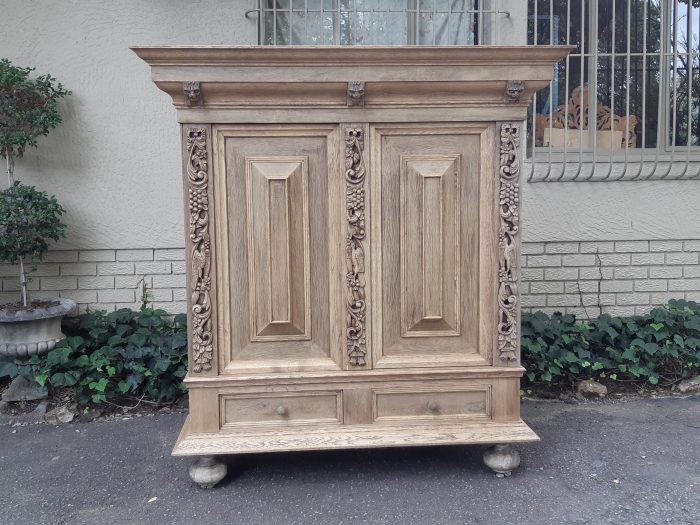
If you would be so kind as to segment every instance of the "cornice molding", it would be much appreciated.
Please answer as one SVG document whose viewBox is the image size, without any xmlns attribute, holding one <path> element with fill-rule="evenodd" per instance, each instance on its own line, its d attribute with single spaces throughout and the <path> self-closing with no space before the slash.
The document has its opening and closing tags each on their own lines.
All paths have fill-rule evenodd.
<svg viewBox="0 0 700 525">
<path fill-rule="evenodd" d="M 575 46 L 275 46 L 131 46 L 132 51 L 151 65 L 174 65 L 195 66 L 212 65 L 301 66 L 318 65 L 335 66 L 342 64 L 347 66 L 358 65 L 473 65 L 477 64 L 502 65 L 520 63 L 524 65 L 550 65 L 568 54 Z"/>
</svg>

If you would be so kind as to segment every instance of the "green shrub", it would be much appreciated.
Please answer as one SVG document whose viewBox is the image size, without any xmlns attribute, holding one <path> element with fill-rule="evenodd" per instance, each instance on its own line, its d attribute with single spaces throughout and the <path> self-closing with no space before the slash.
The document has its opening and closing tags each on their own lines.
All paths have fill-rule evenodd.
<svg viewBox="0 0 700 525">
<path fill-rule="evenodd" d="M 34 68 L 14 66 L 8 59 L 0 59 L 0 157 L 21 157 L 28 146 L 36 147 L 38 137 L 46 135 L 61 122 L 61 116 L 58 110 L 58 101 L 71 93 L 51 76 L 47 74 L 31 78 Z"/>
<path fill-rule="evenodd" d="M 613 379 L 667 385 L 700 372 L 700 304 L 677 299 L 641 317 L 612 317 L 606 314 L 593 321 L 577 322 L 573 315 L 535 313 L 522 315 L 522 362 L 526 370 L 526 381 L 531 383 L 568 385 L 580 379 Z M 171 402 L 184 392 L 183 380 L 187 370 L 187 328 L 185 315 L 170 317 L 162 310 L 143 308 L 139 311 L 123 309 L 113 313 L 88 313 L 65 322 L 64 330 L 68 337 L 48 354 L 31 358 L 30 364 L 39 382 L 54 387 L 73 387 L 81 404 L 100 404 L 124 396 L 143 397 L 160 402 Z M 0 362 L 0 377 L 13 377 L 24 372 L 12 362 Z"/>
<path fill-rule="evenodd" d="M 44 356 L 34 356 L 29 363 L 35 369 L 37 381 L 41 384 L 47 383 L 53 387 L 72 387 L 77 391 L 79 403 L 84 404 L 91 402 L 97 404 L 113 399 L 120 395 L 149 398 L 158 402 L 171 402 L 185 391 L 182 381 L 187 371 L 187 344 L 186 319 L 183 314 L 170 318 L 165 311 L 144 308 L 139 311 L 123 309 L 107 314 L 101 312 L 84 314 L 63 326 L 68 337 L 53 350 Z"/>
<path fill-rule="evenodd" d="M 656 308 L 646 315 L 633 317 L 612 317 L 605 314 L 596 320 L 577 323 L 573 315 L 555 314 L 551 316 L 539 312 L 522 315 L 522 362 L 527 371 L 526 378 L 531 383 L 567 383 L 583 378 L 644 381 L 654 384 L 669 385 L 700 371 L 700 304 L 682 300 L 671 300 L 668 305 Z"/>
<path fill-rule="evenodd" d="M 34 186 L 27 186 L 17 181 L 7 189 L 0 191 L 0 260 L 11 263 L 17 263 L 21 258 L 35 266 L 42 260 L 44 255 L 49 250 L 48 240 L 56 241 L 64 237 L 65 225 L 59 220 L 65 211 L 53 196 L 48 196 L 46 192 L 39 191 Z"/>
</svg>

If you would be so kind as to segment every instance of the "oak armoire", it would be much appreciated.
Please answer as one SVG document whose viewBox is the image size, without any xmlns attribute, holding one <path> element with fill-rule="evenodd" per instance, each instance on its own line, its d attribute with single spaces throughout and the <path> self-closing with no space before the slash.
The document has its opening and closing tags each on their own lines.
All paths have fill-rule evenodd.
<svg viewBox="0 0 700 525">
<path fill-rule="evenodd" d="M 519 416 L 519 268 L 520 220 L 519 183 L 527 107 L 535 91 L 546 86 L 553 75 L 553 65 L 570 50 L 564 47 L 410 47 L 133 47 L 134 52 L 151 66 L 153 82 L 173 99 L 181 128 L 187 269 L 190 412 L 172 454 L 204 456 L 189 470 L 195 482 L 211 487 L 226 474 L 226 465 L 214 456 L 273 451 L 452 444 L 493 444 L 485 453 L 486 465 L 505 476 L 520 463 L 512 444 L 539 439 Z"/>
</svg>

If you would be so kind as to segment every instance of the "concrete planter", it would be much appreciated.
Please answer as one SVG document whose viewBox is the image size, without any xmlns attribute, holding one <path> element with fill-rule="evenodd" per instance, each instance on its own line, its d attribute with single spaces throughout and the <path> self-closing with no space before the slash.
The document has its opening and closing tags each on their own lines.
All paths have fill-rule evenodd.
<svg viewBox="0 0 700 525">
<path fill-rule="evenodd" d="M 57 303 L 47 308 L 39 308 L 32 310 L 12 312 L 6 312 L 0 311 L 0 355 L 22 361 L 34 355 L 44 354 L 52 350 L 59 341 L 65 337 L 61 330 L 61 318 L 76 307 L 76 303 L 69 299 L 58 299 Z"/>
</svg>

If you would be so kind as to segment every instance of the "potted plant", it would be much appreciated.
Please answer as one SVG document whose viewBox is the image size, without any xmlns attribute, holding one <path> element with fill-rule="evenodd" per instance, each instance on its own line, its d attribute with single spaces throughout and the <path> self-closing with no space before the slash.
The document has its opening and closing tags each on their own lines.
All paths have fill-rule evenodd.
<svg viewBox="0 0 700 525">
<path fill-rule="evenodd" d="M 75 302 L 68 299 L 30 300 L 27 274 L 35 269 L 49 248 L 49 241 L 55 241 L 64 236 L 65 226 L 60 220 L 64 210 L 54 197 L 16 180 L 14 172 L 15 159 L 22 157 L 27 147 L 36 147 L 38 138 L 47 134 L 61 122 L 57 101 L 70 93 L 49 74 L 30 79 L 33 68 L 16 67 L 9 60 L 0 59 L 0 156 L 6 160 L 8 183 L 7 188 L 0 192 L 0 260 L 17 265 L 20 292 L 15 303 L 0 304 L 0 355 L 14 359 L 19 365 L 32 356 L 48 352 L 64 337 L 61 331 L 61 318 L 75 307 Z M 44 397 L 46 392 L 24 374 L 16 379 L 3 395 L 3 402 Z"/>
</svg>

